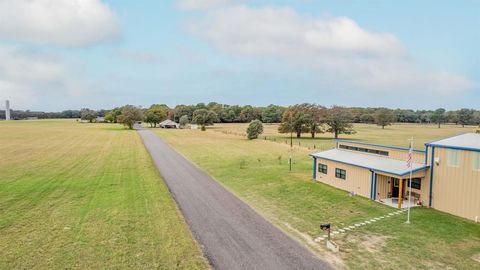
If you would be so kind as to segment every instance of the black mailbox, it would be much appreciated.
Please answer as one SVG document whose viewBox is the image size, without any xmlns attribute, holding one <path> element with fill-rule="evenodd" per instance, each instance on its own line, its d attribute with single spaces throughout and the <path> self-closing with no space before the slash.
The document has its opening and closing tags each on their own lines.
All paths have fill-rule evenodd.
<svg viewBox="0 0 480 270">
<path fill-rule="evenodd" d="M 321 230 L 329 230 L 331 225 L 329 223 L 327 224 L 321 224 L 320 226 Z"/>
</svg>

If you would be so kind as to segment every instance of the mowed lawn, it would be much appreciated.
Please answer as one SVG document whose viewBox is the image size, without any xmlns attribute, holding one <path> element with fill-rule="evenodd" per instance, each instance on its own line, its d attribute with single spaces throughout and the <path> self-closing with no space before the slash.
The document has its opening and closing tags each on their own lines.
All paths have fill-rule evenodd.
<svg viewBox="0 0 480 270">
<path fill-rule="evenodd" d="M 430 141 L 455 135 L 468 132 L 475 132 L 477 127 L 473 126 L 465 126 L 449 124 L 445 125 L 441 125 L 441 128 L 434 124 L 394 124 L 383 129 L 379 126 L 372 124 L 354 124 L 355 134 L 349 135 L 341 134 L 340 139 L 351 140 L 402 147 L 408 147 L 408 141 L 413 135 L 415 148 L 421 150 L 425 148 L 424 144 Z M 310 134 L 304 133 L 301 138 L 296 138 L 294 133 L 293 141 L 295 146 L 299 146 L 307 148 L 321 150 L 329 149 L 334 147 L 333 133 L 321 133 L 317 134 L 315 139 L 312 139 Z M 284 144 L 290 144 L 290 134 L 282 134 L 278 133 L 278 124 L 264 124 L 264 133 L 261 135 L 261 139 L 265 139 Z M 232 135 L 245 136 L 245 131 L 248 126 L 245 122 L 240 124 L 217 124 L 211 128 L 212 130 Z"/>
<path fill-rule="evenodd" d="M 208 266 L 168 191 L 152 164 L 151 160 L 136 132 L 125 130 L 120 125 L 94 124 L 82 124 L 69 120 L 25 121 L 0 122 L 0 269 L 68 269 L 72 268 L 93 269 L 206 269 Z"/>
<path fill-rule="evenodd" d="M 264 140 L 249 141 L 242 137 L 215 131 L 219 127 L 202 132 L 198 130 L 170 130 L 154 129 L 158 134 L 183 154 L 206 171 L 217 180 L 278 226 L 307 245 L 321 256 L 340 268 L 363 269 L 480 269 L 480 249 L 480 225 L 473 222 L 431 209 L 423 208 L 412 209 L 412 225 L 405 224 L 406 215 L 402 214 L 360 228 L 335 238 L 341 247 L 341 252 L 336 254 L 326 251 L 324 243 L 318 244 L 312 240 L 322 234 L 319 227 L 321 223 L 332 223 L 335 229 L 341 228 L 394 211 L 394 209 L 358 196 L 350 198 L 346 192 L 312 181 L 312 160 L 308 155 L 310 151 L 305 148 L 296 148 L 292 154 L 286 145 Z M 293 158 L 293 172 L 288 171 L 288 158 L 291 153 Z M 400 138 L 391 138 L 392 141 L 400 141 Z M 406 137 L 410 134 L 401 133 Z"/>
</svg>

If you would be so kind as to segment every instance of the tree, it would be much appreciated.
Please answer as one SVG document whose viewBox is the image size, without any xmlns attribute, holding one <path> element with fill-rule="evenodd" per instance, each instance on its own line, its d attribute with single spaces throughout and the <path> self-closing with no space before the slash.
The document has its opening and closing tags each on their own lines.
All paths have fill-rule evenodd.
<svg viewBox="0 0 480 270">
<path fill-rule="evenodd" d="M 105 117 L 105 121 L 110 123 L 114 123 L 115 119 L 116 118 L 112 112 L 107 112 L 109 113 L 106 113 Z"/>
<path fill-rule="evenodd" d="M 311 138 L 315 138 L 316 133 L 322 133 L 324 132 L 322 128 L 323 123 L 325 122 L 326 112 L 326 108 L 315 104 L 302 104 L 302 107 L 306 110 L 307 114 L 307 118 L 306 123 L 308 130 L 311 135 Z"/>
<path fill-rule="evenodd" d="M 450 111 L 446 113 L 446 116 L 447 120 L 445 120 L 451 123 L 455 123 L 455 125 L 458 125 L 459 124 L 459 120 L 458 113 L 457 111 Z"/>
<path fill-rule="evenodd" d="M 192 121 L 193 122 L 201 126 L 201 130 L 204 131 L 206 130 L 206 126 L 211 125 L 216 121 L 217 117 L 217 115 L 213 111 L 205 109 L 198 109 L 194 111 Z"/>
<path fill-rule="evenodd" d="M 145 122 L 150 124 L 151 127 L 156 127 L 157 125 L 158 124 L 165 120 L 166 120 L 167 116 L 167 109 L 166 109 L 162 107 L 152 107 L 146 111 L 144 120 Z"/>
<path fill-rule="evenodd" d="M 261 118 L 263 122 L 268 123 L 280 123 L 282 119 L 282 116 L 285 110 L 286 109 L 280 106 L 272 104 L 262 109 L 262 113 Z"/>
<path fill-rule="evenodd" d="M 150 124 L 150 127 L 156 127 L 156 124 L 159 123 L 159 120 L 157 116 L 152 112 L 147 110 L 147 111 L 144 116 L 144 122 Z"/>
<path fill-rule="evenodd" d="M 234 122 L 237 117 L 234 110 L 233 109 L 229 109 L 225 116 L 223 120 L 228 123 Z"/>
<path fill-rule="evenodd" d="M 394 120 L 394 116 L 393 112 L 389 109 L 385 108 L 381 108 L 377 110 L 375 114 L 375 123 L 380 126 L 382 126 L 382 130 L 383 128 L 384 130 L 385 126 L 391 125 Z"/>
<path fill-rule="evenodd" d="M 117 119 L 118 123 L 122 123 L 126 128 L 133 129 L 135 122 L 143 120 L 142 119 L 142 114 L 141 110 L 136 107 L 132 105 L 127 105 L 122 108 L 121 114 L 120 114 Z"/>
<path fill-rule="evenodd" d="M 192 119 L 193 113 L 195 111 L 195 107 L 191 105 L 177 105 L 173 110 L 175 117 L 180 117 L 186 115 L 187 115 L 189 119 Z M 176 121 L 176 119 L 173 120 Z"/>
<path fill-rule="evenodd" d="M 328 127 L 326 131 L 334 134 L 336 140 L 339 134 L 354 134 L 357 132 L 353 128 L 351 121 L 351 116 L 348 111 L 344 108 L 339 106 L 334 106 L 327 111 L 326 123 Z"/>
<path fill-rule="evenodd" d="M 368 124 L 371 124 L 375 122 L 375 118 L 374 115 L 370 114 L 363 114 L 360 118 L 360 122 Z"/>
<path fill-rule="evenodd" d="M 259 135 L 263 133 L 263 125 L 261 121 L 259 120 L 254 120 L 252 121 L 251 121 L 246 131 L 247 133 L 247 137 L 249 140 L 256 139 L 257 139 Z"/>
<path fill-rule="evenodd" d="M 80 111 L 80 115 L 82 120 L 86 120 L 90 122 L 90 123 L 94 122 L 92 121 L 97 118 L 97 113 L 93 110 L 86 108 L 85 108 Z"/>
<path fill-rule="evenodd" d="M 180 117 L 179 122 L 180 128 L 185 128 L 189 123 L 189 117 L 186 115 L 184 115 Z"/>
<path fill-rule="evenodd" d="M 472 110 L 464 108 L 458 111 L 458 121 L 462 126 L 463 127 L 466 125 L 470 124 L 473 122 L 474 114 L 474 110 Z"/>
<path fill-rule="evenodd" d="M 240 117 L 240 121 L 245 122 L 249 122 L 253 120 L 260 119 L 261 117 L 261 112 L 259 111 L 255 108 L 249 105 L 247 105 L 242 108 L 242 109 L 239 116 Z"/>
<path fill-rule="evenodd" d="M 215 122 L 221 122 L 224 117 L 225 112 L 224 109 L 224 105 L 220 104 L 216 102 L 211 102 L 207 105 L 207 109 L 213 111 L 217 116 L 217 120 L 216 118 Z"/>
<path fill-rule="evenodd" d="M 122 111 L 122 107 L 117 107 L 113 109 L 106 113 L 105 120 L 112 123 L 116 123 L 118 122 L 117 119 L 119 115 L 120 115 Z"/>
<path fill-rule="evenodd" d="M 279 133 L 296 133 L 296 137 L 299 138 L 301 137 L 301 133 L 305 132 L 309 132 L 308 124 L 309 118 L 308 110 L 306 109 L 305 104 L 296 104 L 287 108 L 282 117 L 282 121 L 278 129 Z"/>
<path fill-rule="evenodd" d="M 446 119 L 446 110 L 442 108 L 439 108 L 432 113 L 430 117 L 432 121 L 438 124 L 438 128 L 442 127 L 441 126 L 441 123 L 444 123 Z"/>
</svg>

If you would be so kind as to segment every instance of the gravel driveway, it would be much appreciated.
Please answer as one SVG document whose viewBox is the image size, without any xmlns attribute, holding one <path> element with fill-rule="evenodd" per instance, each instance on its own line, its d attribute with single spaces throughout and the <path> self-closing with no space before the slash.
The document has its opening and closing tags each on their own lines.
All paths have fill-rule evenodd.
<svg viewBox="0 0 480 270">
<path fill-rule="evenodd" d="M 167 185 L 195 237 L 200 244 L 209 262 L 214 269 L 276 269 L 333 269 L 329 264 L 319 259 L 298 242 L 287 235 L 269 222 L 204 172 L 183 157 L 151 131 L 146 129 L 138 128 L 138 132 L 151 155 L 156 166 Z"/>
</svg>

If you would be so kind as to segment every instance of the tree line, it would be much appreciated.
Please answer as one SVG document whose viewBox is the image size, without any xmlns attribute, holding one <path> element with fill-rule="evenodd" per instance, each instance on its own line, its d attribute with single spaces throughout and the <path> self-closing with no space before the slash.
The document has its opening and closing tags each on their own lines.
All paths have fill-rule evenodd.
<svg viewBox="0 0 480 270">
<path fill-rule="evenodd" d="M 206 103 L 200 103 L 193 105 L 178 105 L 172 108 L 164 104 L 153 104 L 148 109 L 129 105 L 108 110 L 93 110 L 86 108 L 79 110 L 67 110 L 60 112 L 45 112 L 13 110 L 11 114 L 13 119 L 25 119 L 33 116 L 40 119 L 57 118 L 79 118 L 93 122 L 100 116 L 106 121 L 116 123 L 124 108 L 135 109 L 139 110 L 136 121 L 144 121 L 155 127 L 167 118 L 182 124 L 197 123 L 203 128 L 214 123 L 248 123 L 257 119 L 263 123 L 282 123 L 280 131 L 294 130 L 296 136 L 302 133 L 314 134 L 322 131 L 336 133 L 350 132 L 348 125 L 344 128 L 337 128 L 345 126 L 342 122 L 355 123 L 378 124 L 384 127 L 392 123 L 434 123 L 440 126 L 445 123 L 452 123 L 460 125 L 480 125 L 480 110 L 466 108 L 448 111 L 442 108 L 435 110 L 418 110 L 378 108 L 346 107 L 334 106 L 329 108 L 319 105 L 306 103 L 294 105 L 287 107 L 272 104 L 262 107 L 247 105 L 243 106 L 223 104 L 215 102 Z M 5 115 L 4 111 L 0 111 L 1 116 Z M 328 130 L 320 130 L 326 126 Z"/>
</svg>

